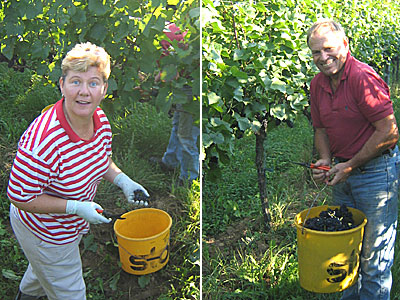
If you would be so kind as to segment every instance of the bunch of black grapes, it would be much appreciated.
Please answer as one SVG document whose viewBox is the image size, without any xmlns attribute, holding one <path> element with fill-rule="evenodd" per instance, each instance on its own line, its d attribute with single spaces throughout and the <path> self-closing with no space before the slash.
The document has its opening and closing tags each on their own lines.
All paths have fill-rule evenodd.
<svg viewBox="0 0 400 300">
<path fill-rule="evenodd" d="M 328 208 L 327 210 L 321 211 L 318 217 L 310 218 L 305 221 L 304 227 L 314 230 L 321 231 L 331 231 L 329 232 L 346 230 L 357 227 L 355 226 L 352 214 L 348 209 L 347 206 L 343 204 L 338 208 L 332 209 Z"/>
</svg>

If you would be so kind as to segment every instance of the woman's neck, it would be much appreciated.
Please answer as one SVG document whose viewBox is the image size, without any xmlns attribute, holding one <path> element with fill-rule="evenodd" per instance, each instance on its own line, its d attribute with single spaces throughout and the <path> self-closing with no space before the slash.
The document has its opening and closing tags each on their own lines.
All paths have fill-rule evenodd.
<svg viewBox="0 0 400 300">
<path fill-rule="evenodd" d="M 91 116 L 89 119 L 85 118 L 80 118 L 69 114 L 67 110 L 64 101 L 63 106 L 63 108 L 66 119 L 72 129 L 80 138 L 85 140 L 89 140 L 93 137 L 94 131 L 94 126 L 93 119 Z"/>
</svg>

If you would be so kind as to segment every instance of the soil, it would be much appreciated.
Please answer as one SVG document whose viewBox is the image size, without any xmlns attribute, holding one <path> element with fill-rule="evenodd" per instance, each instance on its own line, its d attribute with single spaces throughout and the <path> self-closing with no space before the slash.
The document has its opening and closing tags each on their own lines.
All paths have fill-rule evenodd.
<svg viewBox="0 0 400 300">
<path fill-rule="evenodd" d="M 263 217 L 255 218 L 251 218 L 247 217 L 238 221 L 231 225 L 222 233 L 215 236 L 209 236 L 205 238 L 205 241 L 208 246 L 210 257 L 217 257 L 219 254 L 228 255 L 232 249 L 237 249 L 239 244 L 244 244 L 248 237 L 251 232 L 261 232 L 266 231 L 262 224 Z M 262 240 L 255 240 L 252 245 L 255 252 L 260 255 L 263 255 L 268 248 L 265 240 L 261 239 Z"/>
<path fill-rule="evenodd" d="M 174 227 L 171 228 L 170 257 L 168 262 L 165 267 L 158 271 L 149 275 L 149 281 L 143 288 L 139 284 L 139 280 L 140 276 L 127 273 L 120 266 L 117 240 L 113 228 L 113 221 L 109 224 L 97 225 L 92 225 L 90 232 L 94 237 L 94 243 L 98 248 L 94 251 L 85 249 L 85 244 L 81 241 L 81 252 L 83 267 L 83 272 L 90 272 L 85 281 L 89 293 L 92 281 L 94 286 L 99 286 L 97 281 L 102 282 L 103 286 L 104 299 L 137 300 L 152 299 L 156 299 L 162 294 L 167 292 L 170 287 L 170 280 L 174 277 L 173 266 L 180 263 L 179 258 L 174 257 L 174 251 L 178 246 L 174 240 Z M 172 217 L 173 221 L 180 219 L 184 209 L 173 195 L 158 195 L 151 192 L 151 202 L 150 207 L 158 208 L 165 211 Z M 127 211 L 123 209 L 107 209 L 113 213 L 123 213 Z M 116 285 L 112 284 L 113 276 L 118 276 L 119 273 L 119 279 Z M 107 204 L 103 201 L 102 206 L 107 208 Z M 119 197 L 124 197 L 122 193 Z M 112 207 L 111 202 L 109 207 Z"/>
<path fill-rule="evenodd" d="M 182 258 L 173 255 L 181 245 L 173 239 L 175 233 L 174 220 L 181 219 L 184 212 L 184 209 L 173 195 L 159 195 L 152 193 L 152 201 L 150 206 L 156 208 L 166 211 L 173 218 L 173 224 L 171 228 L 170 255 L 168 263 L 160 270 L 154 273 L 147 275 L 149 281 L 143 288 L 139 284 L 139 276 L 127 273 L 120 266 L 117 240 L 113 228 L 113 221 L 109 224 L 96 225 L 92 225 L 89 234 L 93 235 L 94 238 L 91 244 L 85 250 L 85 244 L 84 239 L 80 245 L 81 255 L 83 267 L 83 272 L 87 289 L 87 294 L 91 294 L 96 293 L 96 297 L 90 299 L 134 300 L 156 299 L 161 295 L 169 290 L 171 286 L 171 281 L 176 275 L 174 271 L 174 266 L 179 266 L 182 262 Z M 127 210 L 119 209 L 113 209 L 112 213 L 123 213 Z M 11 237 L 13 234 L 11 227 L 7 223 L 7 230 Z M 118 279 L 115 285 L 111 284 L 114 278 Z M 106 204 L 102 201 L 102 207 L 111 207 Z M 46 300 L 45 297 L 39 300 Z M 100 290 L 98 286 L 102 286 Z"/>
</svg>

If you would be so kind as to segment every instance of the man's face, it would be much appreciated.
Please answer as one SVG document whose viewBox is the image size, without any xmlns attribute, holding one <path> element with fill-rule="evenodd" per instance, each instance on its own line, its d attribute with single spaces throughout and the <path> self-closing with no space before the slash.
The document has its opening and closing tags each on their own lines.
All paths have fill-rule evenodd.
<svg viewBox="0 0 400 300">
<path fill-rule="evenodd" d="M 312 52 L 313 60 L 315 64 L 322 73 L 334 79 L 340 79 L 336 77 L 338 77 L 346 61 L 347 54 L 349 50 L 348 46 L 348 42 L 346 38 L 342 35 L 336 32 L 331 31 L 331 29 L 327 28 L 320 28 L 315 31 L 311 36 L 309 40 L 309 46 Z"/>
</svg>

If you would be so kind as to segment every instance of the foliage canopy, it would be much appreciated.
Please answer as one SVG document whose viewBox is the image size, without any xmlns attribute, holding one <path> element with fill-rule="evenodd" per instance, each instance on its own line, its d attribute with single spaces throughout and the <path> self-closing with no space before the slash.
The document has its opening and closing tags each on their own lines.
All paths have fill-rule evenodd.
<svg viewBox="0 0 400 300">
<path fill-rule="evenodd" d="M 166 0 L 141 1 L 125 0 L 84 0 L 80 1 L 58 0 L 22 0 L 18 1 L 0 1 L 0 12 L 1 59 L 17 69 L 29 68 L 46 77 L 50 83 L 56 84 L 61 74 L 60 66 L 63 55 L 77 43 L 89 41 L 105 48 L 112 58 L 112 68 L 108 91 L 111 98 L 119 98 L 123 100 L 121 104 L 127 104 L 147 96 L 148 100 L 154 100 L 158 107 L 164 111 L 168 111 L 173 103 L 182 103 L 194 112 L 199 111 L 200 53 L 200 28 L 199 15 L 200 9 L 196 1 Z M 167 38 L 163 32 L 165 27 L 169 22 L 173 22 L 182 30 L 188 31 L 184 39 L 188 46 L 184 49 L 179 48 L 176 42 L 172 42 L 170 54 L 167 58 L 160 59 L 162 52 L 160 41 Z M 190 99 L 183 93 L 182 88 L 184 84 L 191 85 L 194 97 Z M 155 86 L 154 79 L 161 69 L 165 80 Z M 184 75 L 175 80 L 177 71 Z M 153 89 L 158 91 L 158 96 L 155 96 Z"/>
<path fill-rule="evenodd" d="M 389 67 L 399 60 L 398 49 L 400 45 L 400 17 L 398 13 L 400 6 L 396 1 L 356 0 L 350 1 L 316 0 L 287 1 L 280 0 L 232 2 L 204 0 L 201 15 L 202 22 L 203 76 L 203 150 L 206 160 L 205 166 L 212 168 L 228 160 L 233 153 L 233 142 L 235 138 L 240 138 L 247 129 L 257 134 L 262 130 L 271 129 L 282 121 L 292 125 L 298 113 L 307 111 L 309 83 L 318 70 L 312 63 L 312 59 L 306 43 L 306 31 L 319 18 L 331 18 L 341 23 L 350 39 L 351 52 L 358 59 L 373 66 L 388 81 Z"/>
</svg>

